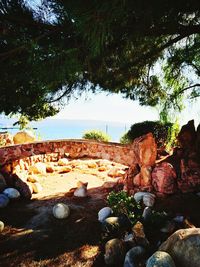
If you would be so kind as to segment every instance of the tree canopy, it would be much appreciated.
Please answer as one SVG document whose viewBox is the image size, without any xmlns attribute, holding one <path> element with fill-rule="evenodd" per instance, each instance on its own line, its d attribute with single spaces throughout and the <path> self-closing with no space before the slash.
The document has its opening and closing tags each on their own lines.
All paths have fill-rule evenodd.
<svg viewBox="0 0 200 267">
<path fill-rule="evenodd" d="M 37 119 L 54 115 L 65 104 L 67 99 L 88 90 L 95 92 L 102 90 L 109 92 L 121 93 L 126 97 L 139 100 L 141 104 L 154 106 L 163 102 L 165 108 L 180 104 L 180 98 L 185 94 L 189 98 L 195 98 L 200 96 L 200 6 L 199 1 L 191 0 L 180 1 L 164 0 L 114 0 L 110 1 L 90 0 L 85 1 L 77 0 L 43 0 L 39 3 L 26 0 L 2 0 L 0 4 L 0 60 L 1 64 L 0 77 L 1 102 L 0 113 L 11 114 L 19 113 L 26 116 L 30 119 Z"/>
</svg>

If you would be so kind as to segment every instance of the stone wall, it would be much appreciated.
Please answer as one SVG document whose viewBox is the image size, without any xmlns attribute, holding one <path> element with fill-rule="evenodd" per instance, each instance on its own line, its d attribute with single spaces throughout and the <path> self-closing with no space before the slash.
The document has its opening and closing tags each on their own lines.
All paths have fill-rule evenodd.
<svg viewBox="0 0 200 267">
<path fill-rule="evenodd" d="M 21 169 L 27 169 L 27 167 L 39 161 L 43 162 L 54 161 L 58 161 L 61 157 L 80 158 L 85 157 L 106 159 L 130 166 L 135 166 L 136 163 L 140 166 L 150 166 L 155 163 L 156 155 L 156 145 L 153 137 L 151 133 L 136 139 L 132 144 L 128 145 L 124 145 L 117 143 L 92 141 L 90 140 L 70 140 L 72 139 L 37 142 L 18 145 L 14 145 L 0 148 L 0 168 L 5 172 L 12 173 L 13 168 L 17 166 Z"/>
<path fill-rule="evenodd" d="M 9 164 L 13 166 L 19 163 L 23 169 L 23 164 L 31 165 L 35 162 L 40 161 L 45 162 L 52 161 L 56 161 L 61 158 L 67 156 L 74 158 L 80 158 L 84 157 L 99 158 L 111 160 L 120 163 L 128 165 L 132 165 L 135 160 L 135 155 L 134 150 L 132 145 L 123 145 L 116 143 L 107 143 L 88 140 L 73 140 L 60 140 L 48 141 L 29 143 L 21 145 L 16 145 L 4 147 L 0 148 L 0 166 L 3 167 Z"/>
</svg>

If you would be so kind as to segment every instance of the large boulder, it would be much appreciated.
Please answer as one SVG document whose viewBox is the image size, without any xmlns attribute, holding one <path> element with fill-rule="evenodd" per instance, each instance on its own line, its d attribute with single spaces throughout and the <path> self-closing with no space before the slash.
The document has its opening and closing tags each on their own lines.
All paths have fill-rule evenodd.
<svg viewBox="0 0 200 267">
<path fill-rule="evenodd" d="M 170 254 L 174 261 L 177 267 L 189 267 L 187 266 L 195 267 L 199 267 L 200 265 L 200 228 L 190 228 L 188 229 L 182 229 L 177 231 L 173 234 L 161 245 L 159 249 L 160 251 L 164 251 Z"/>
<path fill-rule="evenodd" d="M 16 133 L 13 138 L 14 144 L 32 143 L 33 142 L 36 140 L 35 136 L 31 133 L 25 131 L 21 131 L 21 132 Z"/>
<path fill-rule="evenodd" d="M 187 149 L 191 149 L 195 147 L 196 137 L 196 133 L 194 124 L 194 120 L 190 120 L 186 125 L 183 125 L 177 137 L 178 141 L 180 146 Z"/>
<path fill-rule="evenodd" d="M 154 139 L 152 133 L 149 133 L 147 134 L 135 139 L 132 145 L 134 149 L 135 155 L 137 161 L 140 166 L 152 166 L 156 163 L 155 162 L 157 155 L 157 147 Z"/>
<path fill-rule="evenodd" d="M 180 191 L 184 193 L 189 192 L 199 191 L 200 189 L 200 165 L 199 163 L 192 160 L 186 160 L 182 159 L 180 165 L 181 178 L 179 179 L 178 180 L 178 187 L 180 190 Z"/>
<path fill-rule="evenodd" d="M 152 173 L 152 184 L 156 192 L 167 194 L 172 194 L 176 192 L 177 190 L 177 176 L 175 171 L 173 167 L 170 163 L 166 162 L 161 162 L 163 163 L 157 164 Z"/>
</svg>

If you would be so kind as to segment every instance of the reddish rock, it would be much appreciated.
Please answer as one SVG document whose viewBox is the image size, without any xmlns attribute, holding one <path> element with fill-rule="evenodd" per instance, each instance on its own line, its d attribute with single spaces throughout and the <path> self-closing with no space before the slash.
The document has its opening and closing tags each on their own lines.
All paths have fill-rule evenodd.
<svg viewBox="0 0 200 267">
<path fill-rule="evenodd" d="M 183 159 L 182 158 L 180 166 L 181 172 L 181 176 L 179 180 L 178 178 L 178 188 L 184 193 L 188 192 L 192 192 L 199 191 L 200 189 L 200 166 L 196 161 L 195 163 L 192 161 L 191 160 L 187 161 Z"/>
<path fill-rule="evenodd" d="M 166 162 L 162 162 L 155 167 L 152 173 L 152 185 L 157 192 L 167 194 L 172 194 L 176 192 L 177 190 L 177 179 L 176 173 L 172 165 Z"/>
<path fill-rule="evenodd" d="M 152 170 L 151 166 L 142 166 L 141 169 L 140 174 L 141 172 L 141 186 L 150 186 L 151 184 L 151 180 L 152 180 L 151 176 L 151 172 Z"/>
<path fill-rule="evenodd" d="M 133 144 L 132 144 L 135 154 L 136 159 L 139 165 L 142 166 L 152 166 L 156 163 L 155 162 L 157 155 L 157 147 L 154 139 L 152 133 L 148 133 L 148 134 L 142 136 L 134 140 Z"/>
<path fill-rule="evenodd" d="M 26 199 L 31 199 L 33 190 L 30 183 L 24 181 L 19 178 L 16 178 L 15 183 L 15 188 L 18 189 L 19 193 L 20 191 L 21 196 L 25 198 Z"/>
<path fill-rule="evenodd" d="M 191 149 L 195 147 L 196 137 L 196 133 L 194 124 L 194 120 L 192 120 L 187 123 L 187 124 L 182 126 L 181 130 L 178 135 L 177 139 L 181 147 L 188 149 Z"/>
</svg>

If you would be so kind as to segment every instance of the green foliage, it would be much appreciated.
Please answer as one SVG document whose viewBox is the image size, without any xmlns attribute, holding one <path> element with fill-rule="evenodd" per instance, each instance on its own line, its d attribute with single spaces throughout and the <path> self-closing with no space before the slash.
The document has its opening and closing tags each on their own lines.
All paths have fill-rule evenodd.
<svg viewBox="0 0 200 267">
<path fill-rule="evenodd" d="M 83 134 L 82 138 L 86 139 L 90 139 L 99 141 L 108 142 L 111 140 L 110 136 L 102 131 L 98 130 L 89 130 L 91 131 L 87 131 Z"/>
<path fill-rule="evenodd" d="M 130 143 L 130 141 L 128 137 L 127 132 L 123 134 L 120 138 L 120 143 L 122 144 L 126 144 Z"/>
<path fill-rule="evenodd" d="M 118 192 L 110 192 L 107 198 L 108 204 L 112 209 L 115 215 L 122 215 L 122 214 L 126 215 L 132 224 L 134 224 L 139 220 L 141 219 L 142 212 L 142 208 L 140 204 L 136 202 L 133 196 L 129 196 L 126 191 L 122 191 Z"/>
<path fill-rule="evenodd" d="M 144 121 L 144 122 L 133 124 L 128 132 L 127 131 L 126 137 L 129 142 L 132 142 L 134 139 L 150 132 L 152 133 L 155 139 L 158 146 L 159 147 L 164 146 L 166 143 L 168 139 L 168 134 L 173 124 L 171 123 L 166 123 L 164 124 L 159 121 Z"/>
<path fill-rule="evenodd" d="M 4 0 L 0 5 L 1 38 L 0 43 L 0 76 L 1 100 L 0 113 L 4 111 L 6 115 L 19 113 L 33 120 L 55 115 L 75 93 L 81 94 L 85 91 L 97 92 L 103 90 L 113 93 L 121 93 L 126 97 L 134 100 L 138 99 L 140 104 L 155 106 L 162 103 L 167 111 L 173 106 L 180 109 L 182 102 L 183 95 L 189 99 L 200 96 L 200 84 L 199 80 L 200 72 L 200 27 L 199 22 L 200 18 L 199 5 L 198 1 L 192 0 L 186 0 L 183 5 L 181 1 L 150 1 L 142 0 L 136 3 L 130 0 L 124 1 L 115 0 L 111 1 L 83 1 L 79 0 L 63 1 L 54 0 L 42 1 L 32 5 L 32 1 L 18 0 L 14 1 Z"/>
<path fill-rule="evenodd" d="M 168 137 L 166 143 L 166 150 L 169 151 L 171 151 L 169 150 L 177 145 L 177 137 L 180 130 L 180 126 L 178 122 L 178 119 L 168 130 Z"/>
</svg>

